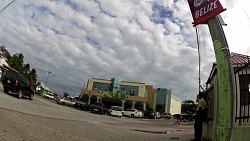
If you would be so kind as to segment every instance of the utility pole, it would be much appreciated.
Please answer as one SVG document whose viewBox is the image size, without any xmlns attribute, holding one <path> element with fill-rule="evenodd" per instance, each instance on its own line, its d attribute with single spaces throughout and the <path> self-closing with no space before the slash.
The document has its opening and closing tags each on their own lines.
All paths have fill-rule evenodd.
<svg viewBox="0 0 250 141">
<path fill-rule="evenodd" d="M 45 84 L 45 88 L 46 88 L 48 79 L 50 74 L 51 73 L 52 73 L 49 69 L 47 77 Z"/>
<path fill-rule="evenodd" d="M 212 39 L 213 42 L 216 59 L 217 67 L 217 80 L 218 86 L 216 99 L 217 103 L 217 115 L 215 118 L 214 123 L 216 127 L 215 128 L 215 135 L 214 140 L 217 141 L 229 141 L 231 137 L 232 134 L 234 114 L 233 115 L 234 102 L 233 98 L 234 94 L 234 85 L 235 83 L 233 77 L 234 76 L 231 61 L 231 57 L 229 49 L 223 29 L 219 19 L 219 15 L 216 16 L 208 20 L 208 25 L 209 29 Z"/>
</svg>

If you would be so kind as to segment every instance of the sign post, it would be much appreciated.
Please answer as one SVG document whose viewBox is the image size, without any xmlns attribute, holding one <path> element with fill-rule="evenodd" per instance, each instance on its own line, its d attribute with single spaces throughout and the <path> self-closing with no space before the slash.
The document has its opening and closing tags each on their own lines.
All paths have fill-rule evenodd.
<svg viewBox="0 0 250 141">
<path fill-rule="evenodd" d="M 218 18 L 218 14 L 224 11 L 223 7 L 218 0 L 188 0 L 189 5 L 191 10 L 194 21 L 194 26 L 197 26 L 199 24 L 208 24 L 209 29 L 212 39 L 216 58 L 217 68 L 217 82 L 218 86 L 216 98 L 217 107 L 216 111 L 216 117 L 214 117 L 213 126 L 214 124 L 214 137 L 210 137 L 216 141 L 229 141 L 231 137 L 232 133 L 233 117 L 234 119 L 233 112 L 233 107 L 234 103 L 233 98 L 234 91 L 233 90 L 234 83 L 232 67 L 230 53 L 226 39 L 224 33 L 222 26 Z"/>
</svg>

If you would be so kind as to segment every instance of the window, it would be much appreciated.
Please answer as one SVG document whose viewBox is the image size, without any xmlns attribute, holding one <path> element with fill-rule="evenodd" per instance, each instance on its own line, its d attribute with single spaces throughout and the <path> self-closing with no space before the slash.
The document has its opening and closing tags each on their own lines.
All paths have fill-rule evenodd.
<svg viewBox="0 0 250 141">
<path fill-rule="evenodd" d="M 250 104 L 250 93 L 249 89 L 250 89 L 249 87 L 250 83 L 250 74 L 241 74 L 243 75 L 239 75 L 240 92 L 240 101 L 241 105 L 246 105 Z"/>
</svg>

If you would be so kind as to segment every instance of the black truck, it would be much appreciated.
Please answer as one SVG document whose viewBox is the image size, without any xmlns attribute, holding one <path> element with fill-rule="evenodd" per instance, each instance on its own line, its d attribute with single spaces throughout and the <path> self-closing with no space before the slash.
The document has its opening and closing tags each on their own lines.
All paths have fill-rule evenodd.
<svg viewBox="0 0 250 141">
<path fill-rule="evenodd" d="M 32 90 L 31 86 L 26 78 L 22 74 L 10 71 L 7 71 L 5 75 L 3 77 L 2 82 L 5 94 L 6 93 L 10 92 L 9 91 L 16 95 L 19 99 L 23 97 L 27 97 L 31 100 L 32 100 L 34 95 L 34 91 Z"/>
</svg>

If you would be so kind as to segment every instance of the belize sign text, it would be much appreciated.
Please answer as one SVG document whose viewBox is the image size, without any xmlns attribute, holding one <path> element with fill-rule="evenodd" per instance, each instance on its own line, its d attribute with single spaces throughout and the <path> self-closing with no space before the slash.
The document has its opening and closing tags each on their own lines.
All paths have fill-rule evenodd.
<svg viewBox="0 0 250 141">
<path fill-rule="evenodd" d="M 207 21 L 211 18 L 224 11 L 224 10 L 219 0 L 188 0 L 189 5 L 192 15 L 194 22 L 194 26 L 199 25 L 197 24 L 202 24 L 207 23 Z"/>
</svg>

